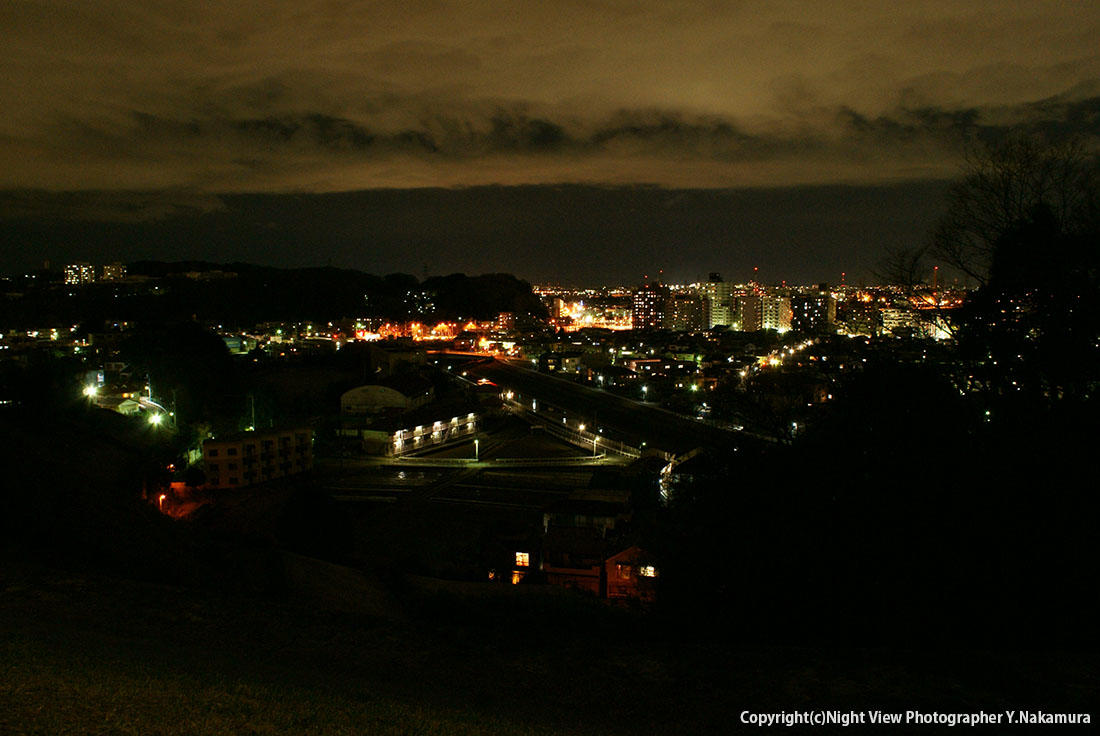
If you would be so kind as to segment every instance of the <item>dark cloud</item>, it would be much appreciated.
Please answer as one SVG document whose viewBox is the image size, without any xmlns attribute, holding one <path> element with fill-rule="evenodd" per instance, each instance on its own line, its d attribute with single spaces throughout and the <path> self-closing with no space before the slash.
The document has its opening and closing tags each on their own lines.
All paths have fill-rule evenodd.
<svg viewBox="0 0 1100 736">
<path fill-rule="evenodd" d="M 0 193 L 0 222 L 22 221 L 29 222 L 63 219 L 77 222 L 132 223 L 164 221 L 176 218 L 191 218 L 227 210 L 223 200 L 215 195 L 184 191 L 163 190 L 150 192 L 91 190 L 52 193 L 35 190 L 17 190 Z M 8 257 L 12 264 L 29 265 L 22 260 L 27 253 L 9 253 Z"/>
<path fill-rule="evenodd" d="M 201 191 L 318 191 L 386 187 L 592 182 L 716 187 L 895 181 L 948 176 L 957 164 L 959 131 L 1026 127 L 1055 136 L 1095 136 L 1100 60 L 1100 6 L 1091 3 L 925 0 L 877 5 L 860 2 L 603 2 L 519 3 L 503 0 L 470 3 L 304 0 L 294 3 L 257 0 L 215 5 L 186 0 L 155 3 L 27 0 L 0 8 L 6 43 L 0 47 L 0 98 L 7 102 L 0 126 L 0 187 L 62 189 L 187 189 Z"/>
</svg>

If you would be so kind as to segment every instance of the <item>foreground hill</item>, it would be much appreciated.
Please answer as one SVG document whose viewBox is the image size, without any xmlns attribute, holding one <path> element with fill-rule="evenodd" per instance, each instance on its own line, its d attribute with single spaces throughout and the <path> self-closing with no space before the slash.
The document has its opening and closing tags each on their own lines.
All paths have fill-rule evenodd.
<svg viewBox="0 0 1100 736">
<path fill-rule="evenodd" d="M 909 650 L 760 646 L 754 631 L 699 625 L 655 613 L 614 608 L 558 589 L 438 581 L 404 575 L 383 576 L 288 551 L 278 537 L 215 535 L 161 516 L 140 499 L 142 459 L 156 454 L 112 418 L 53 418 L 49 422 L 4 418 L 4 465 L 11 481 L 3 489 L 4 546 L 0 550 L 0 732 L 158 734 L 609 734 L 728 733 L 740 727 L 739 714 L 811 708 L 962 711 L 1031 708 L 1084 713 L 1096 694 L 1094 656 L 1068 652 L 969 651 L 958 646 Z M 744 605 L 753 605 L 752 590 L 745 590 Z M 811 601 L 802 614 L 814 616 Z"/>
</svg>

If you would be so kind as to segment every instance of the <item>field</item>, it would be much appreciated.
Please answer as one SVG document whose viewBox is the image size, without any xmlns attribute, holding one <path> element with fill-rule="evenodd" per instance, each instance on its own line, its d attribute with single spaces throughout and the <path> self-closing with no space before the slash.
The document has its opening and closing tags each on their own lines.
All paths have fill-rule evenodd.
<svg viewBox="0 0 1100 736">
<path fill-rule="evenodd" d="M 1090 658 L 1072 655 L 1021 655 L 972 652 L 916 652 L 735 647 L 699 638 L 697 632 L 671 631 L 630 611 L 610 609 L 557 592 L 411 579 L 387 589 L 357 572 L 287 556 L 287 588 L 266 596 L 235 595 L 87 575 L 72 576 L 24 564 L 7 565 L 0 600 L 0 732 L 15 734 L 101 733 L 106 734 L 466 734 L 725 733 L 740 730 L 739 712 L 818 707 L 959 710 L 1063 706 L 1084 711 L 1096 689 Z"/>
</svg>

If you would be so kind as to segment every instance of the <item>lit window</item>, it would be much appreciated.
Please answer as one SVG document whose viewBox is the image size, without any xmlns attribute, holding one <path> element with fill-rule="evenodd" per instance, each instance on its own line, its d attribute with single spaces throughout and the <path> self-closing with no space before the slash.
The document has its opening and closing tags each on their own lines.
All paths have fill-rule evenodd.
<svg viewBox="0 0 1100 736">
<path fill-rule="evenodd" d="M 529 558 L 529 553 L 525 552 L 515 552 L 515 565 L 518 567 L 528 567 L 530 563 Z"/>
<path fill-rule="evenodd" d="M 641 566 L 637 569 L 640 576 L 646 577 L 653 578 L 657 576 L 656 570 L 654 566 L 647 565 L 645 566 Z"/>
</svg>

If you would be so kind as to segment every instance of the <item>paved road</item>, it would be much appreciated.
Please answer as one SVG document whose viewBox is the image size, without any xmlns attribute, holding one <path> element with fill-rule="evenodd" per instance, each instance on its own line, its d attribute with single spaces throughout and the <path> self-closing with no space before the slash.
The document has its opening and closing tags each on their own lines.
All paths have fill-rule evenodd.
<svg viewBox="0 0 1100 736">
<path fill-rule="evenodd" d="M 488 378 L 504 390 L 513 390 L 523 401 L 538 400 L 540 410 L 557 410 L 564 415 L 568 426 L 574 427 L 583 422 L 589 430 L 602 428 L 604 435 L 631 445 L 663 450 L 679 454 L 701 446 L 730 450 L 756 441 L 738 433 L 691 420 L 655 406 L 644 404 L 609 393 L 498 360 L 467 365 L 462 368 L 470 378 Z"/>
</svg>

